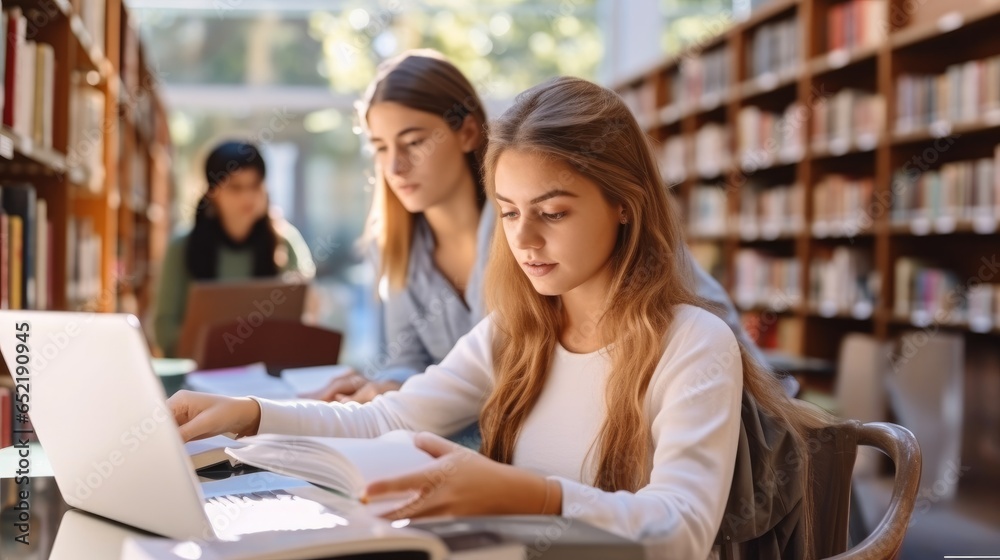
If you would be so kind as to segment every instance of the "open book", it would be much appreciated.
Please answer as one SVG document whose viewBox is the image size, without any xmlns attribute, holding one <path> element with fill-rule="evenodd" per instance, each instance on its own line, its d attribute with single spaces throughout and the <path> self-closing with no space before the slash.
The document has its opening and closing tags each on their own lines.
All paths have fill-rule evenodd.
<svg viewBox="0 0 1000 560">
<path fill-rule="evenodd" d="M 360 499 L 369 483 L 383 479 L 394 478 L 420 470 L 433 462 L 433 457 L 415 446 L 412 432 L 394 431 L 373 439 L 300 436 L 265 434 L 239 439 L 240 447 L 228 447 L 225 452 L 232 458 L 246 464 L 280 474 L 298 478 L 341 494 L 352 500 Z"/>
</svg>

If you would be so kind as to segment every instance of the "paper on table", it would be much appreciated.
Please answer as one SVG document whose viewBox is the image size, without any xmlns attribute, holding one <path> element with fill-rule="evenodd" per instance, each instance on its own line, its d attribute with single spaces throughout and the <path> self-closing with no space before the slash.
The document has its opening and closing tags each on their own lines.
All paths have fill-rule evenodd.
<svg viewBox="0 0 1000 560">
<path fill-rule="evenodd" d="M 291 399 L 297 396 L 291 386 L 280 378 L 269 375 L 263 363 L 256 363 L 247 366 L 214 370 L 206 370 L 192 373 L 187 376 L 186 382 L 189 387 L 196 391 L 228 396 L 245 396 L 250 395 L 263 398 L 278 399 Z"/>
<path fill-rule="evenodd" d="M 286 369 L 281 372 L 281 379 L 298 395 L 314 391 L 322 388 L 333 379 L 341 376 L 351 371 L 351 367 L 344 365 L 329 365 L 325 366 Z"/>
</svg>

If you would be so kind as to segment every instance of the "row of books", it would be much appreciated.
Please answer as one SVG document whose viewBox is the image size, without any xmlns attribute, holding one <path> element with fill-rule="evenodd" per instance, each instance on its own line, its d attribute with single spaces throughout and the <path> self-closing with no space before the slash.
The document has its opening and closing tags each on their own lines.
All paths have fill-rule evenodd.
<svg viewBox="0 0 1000 560">
<path fill-rule="evenodd" d="M 849 88 L 845 88 L 828 98 L 821 99 L 814 107 L 812 136 L 811 140 L 812 150 L 819 152 L 829 152 L 834 155 L 840 155 L 852 150 L 866 151 L 875 150 L 885 119 L 885 104 L 882 95 Z"/>
<path fill-rule="evenodd" d="M 1000 122 L 1000 54 L 989 58 L 969 61 L 948 66 L 945 72 L 937 74 L 901 74 L 897 81 L 897 119 L 895 125 L 898 132 L 903 133 L 926 127 L 938 128 L 941 135 L 950 134 L 950 124 L 972 122 L 982 119 L 993 123 Z"/>
<path fill-rule="evenodd" d="M 822 177 L 816 184 L 813 191 L 813 219 L 811 227 L 813 235 L 818 238 L 833 237 L 851 237 L 872 226 L 874 181 L 872 177 L 853 177 L 840 174 L 829 174 Z"/>
<path fill-rule="evenodd" d="M 743 240 L 774 239 L 779 237 L 796 235 L 802 230 L 804 217 L 804 190 L 801 184 L 770 186 L 765 186 L 755 183 L 749 183 L 741 189 L 739 215 L 738 221 L 740 236 Z"/>
<path fill-rule="evenodd" d="M 877 46 L 886 36 L 888 11 L 885 0 L 847 0 L 849 1 L 830 5 L 827 15 L 827 29 L 826 46 L 829 51 L 844 49 L 860 49 Z"/>
<path fill-rule="evenodd" d="M 47 309 L 52 299 L 53 283 L 51 279 L 52 267 L 52 225 L 48 218 L 47 202 L 43 199 L 38 198 L 34 187 L 29 184 L 6 184 L 0 187 L 0 309 Z"/>
<path fill-rule="evenodd" d="M 0 26 L 0 71 L 3 76 L 3 91 L 0 101 L 2 108 L 2 123 L 20 136 L 22 142 L 31 147 L 51 148 L 53 144 L 53 127 L 55 80 L 55 54 L 52 45 L 28 39 L 28 20 L 20 7 L 4 9 Z"/>
<path fill-rule="evenodd" d="M 798 103 L 791 103 L 781 115 L 751 105 L 741 108 L 737 118 L 737 152 L 742 170 L 750 172 L 780 163 L 795 162 L 802 158 L 805 152 L 806 120 L 802 115 L 803 106 Z"/>
<path fill-rule="evenodd" d="M 896 172 L 892 185 L 892 202 L 891 221 L 896 224 L 910 224 L 911 231 L 916 234 L 925 234 L 935 231 L 939 233 L 950 233 L 962 224 L 966 224 L 978 233 L 994 233 L 997 229 L 997 222 L 1000 217 L 1000 144 L 995 149 L 994 157 L 946 163 L 936 170 L 921 171 L 914 167 L 904 167 Z"/>
<path fill-rule="evenodd" d="M 713 107 L 724 101 L 726 92 L 730 86 L 730 70 L 731 66 L 730 49 L 724 46 L 703 52 L 697 56 L 687 57 L 680 63 L 680 71 L 672 85 L 673 100 L 682 110 L 686 111 L 695 106 L 706 108 Z"/>
<path fill-rule="evenodd" d="M 795 317 L 782 316 L 764 312 L 748 312 L 741 315 L 741 320 L 746 332 L 759 348 L 767 350 L 777 351 L 785 354 L 798 355 L 801 351 L 801 339 L 803 331 L 801 320 Z"/>
<path fill-rule="evenodd" d="M 749 181 L 740 191 L 740 202 L 736 220 L 731 220 L 724 187 L 720 185 L 702 184 L 695 186 L 691 191 L 688 220 L 690 234 L 696 237 L 720 237 L 736 231 L 743 240 L 771 239 L 796 235 L 804 228 L 805 189 L 799 184 L 771 186 Z M 814 188 L 812 234 L 818 238 L 833 237 L 850 237 L 870 227 L 874 184 L 872 178 L 854 178 L 836 174 L 830 174 L 822 178 Z"/>
<path fill-rule="evenodd" d="M 870 319 L 876 306 L 876 298 L 879 291 L 879 276 L 873 265 L 871 252 L 865 249 L 841 246 L 821 251 L 810 263 L 809 292 L 809 300 L 813 310 L 823 316 L 848 315 L 858 319 Z"/>
<path fill-rule="evenodd" d="M 725 173 L 732 165 L 732 155 L 730 145 L 730 132 L 727 126 L 712 122 L 700 127 L 695 135 L 694 158 L 695 171 L 698 176 L 707 179 L 715 178 Z"/>
<path fill-rule="evenodd" d="M 933 324 L 957 324 L 966 325 L 975 332 L 988 332 L 1000 325 L 1000 293 L 997 285 L 963 282 L 955 271 L 940 267 L 921 259 L 903 256 L 895 261 L 894 306 L 893 311 L 895 316 L 909 321 L 918 326 L 927 326 Z"/>
<path fill-rule="evenodd" d="M 798 69 L 801 58 L 801 53 L 799 37 L 799 22 L 796 16 L 761 26 L 751 37 L 749 47 L 746 51 L 748 75 L 752 78 L 760 78 L 766 76 L 774 76 L 778 78 L 783 78 L 794 74 Z"/>
<path fill-rule="evenodd" d="M 800 286 L 801 273 L 799 261 L 794 257 L 777 256 L 753 249 L 741 249 L 736 252 L 735 263 L 734 303 L 742 309 L 750 309 L 761 307 L 778 310 L 794 308 L 801 303 L 802 297 Z"/>
</svg>

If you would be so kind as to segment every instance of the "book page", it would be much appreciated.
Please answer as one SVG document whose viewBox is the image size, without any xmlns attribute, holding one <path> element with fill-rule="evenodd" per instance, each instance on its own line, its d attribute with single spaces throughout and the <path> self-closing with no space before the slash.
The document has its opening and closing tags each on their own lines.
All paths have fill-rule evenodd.
<svg viewBox="0 0 1000 560">
<path fill-rule="evenodd" d="M 373 481 L 402 476 L 428 467 L 435 459 L 414 445 L 409 432 L 391 432 L 380 438 L 371 439 L 357 438 L 334 438 L 264 434 L 241 439 L 244 447 L 240 449 L 228 448 L 226 453 L 244 463 L 275 472 L 298 477 L 313 483 L 345 494 L 354 500 L 360 498 L 366 486 Z"/>
</svg>

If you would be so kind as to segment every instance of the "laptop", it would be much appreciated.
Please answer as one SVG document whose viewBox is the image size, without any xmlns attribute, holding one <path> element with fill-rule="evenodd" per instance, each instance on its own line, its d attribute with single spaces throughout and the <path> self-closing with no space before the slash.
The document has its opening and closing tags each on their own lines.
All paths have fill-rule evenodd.
<svg viewBox="0 0 1000 560">
<path fill-rule="evenodd" d="M 336 552 L 338 544 L 365 542 L 373 550 L 424 550 L 426 559 L 446 556 L 444 545 L 422 532 L 394 528 L 374 515 L 362 515 L 357 505 L 304 482 L 265 472 L 200 483 L 166 402 L 164 391 L 152 368 L 146 344 L 138 319 L 134 315 L 25 311 L 0 311 L 0 350 L 11 373 L 26 362 L 29 369 L 29 415 L 40 443 L 44 448 L 63 499 L 70 506 L 171 539 L 210 542 L 260 540 L 252 535 L 284 530 L 290 531 L 286 541 L 263 538 L 272 547 L 293 549 L 325 543 Z M 277 557 L 299 557 L 286 552 Z"/>
<path fill-rule="evenodd" d="M 300 321 L 305 312 L 309 283 L 289 282 L 278 279 L 253 279 L 237 281 L 196 281 L 191 283 L 187 296 L 184 319 L 178 341 L 177 356 L 188 358 L 197 356 L 204 329 L 216 324 L 236 322 L 241 319 L 254 326 L 262 319 Z"/>
</svg>

